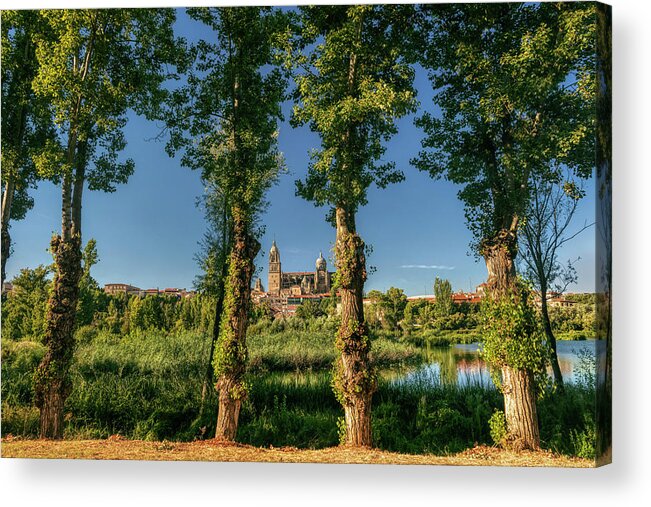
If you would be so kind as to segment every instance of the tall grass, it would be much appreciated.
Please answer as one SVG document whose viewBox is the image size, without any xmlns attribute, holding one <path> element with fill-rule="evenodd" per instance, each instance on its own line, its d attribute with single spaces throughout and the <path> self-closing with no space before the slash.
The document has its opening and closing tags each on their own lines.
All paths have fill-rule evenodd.
<svg viewBox="0 0 651 507">
<path fill-rule="evenodd" d="M 120 336 L 103 333 L 85 337 L 77 348 L 71 373 L 74 387 L 66 405 L 66 438 L 104 438 L 114 434 L 136 439 L 163 440 L 187 440 L 213 436 L 218 405 L 212 389 L 201 412 L 201 388 L 208 357 L 209 337 L 189 332 L 175 335 L 145 333 Z M 238 441 L 258 446 L 321 448 L 338 444 L 338 425 L 343 413 L 332 391 L 329 368 L 334 357 L 329 334 L 287 329 L 281 332 L 260 332 L 252 334 L 249 343 L 252 358 L 259 357 L 257 365 L 249 374 L 250 392 L 241 412 Z M 378 389 L 373 398 L 373 433 L 375 445 L 383 449 L 409 453 L 438 453 L 457 452 L 478 443 L 491 444 L 488 421 L 495 410 L 503 409 L 502 395 L 493 388 L 471 380 L 463 385 L 438 380 L 434 377 L 411 376 L 409 382 L 396 380 L 400 375 L 381 372 Z M 594 417 L 594 388 L 589 379 L 539 402 L 541 436 L 545 446 L 561 453 L 589 457 L 593 451 Z M 40 344 L 31 342 L 3 342 L 2 381 L 2 434 L 36 436 L 38 428 L 38 413 L 33 407 L 31 376 L 44 351 Z M 419 351 L 384 337 L 374 340 L 376 356 L 400 360 Z M 263 371 L 289 367 L 297 372 Z M 329 367 L 318 371 L 316 364 Z"/>
<path fill-rule="evenodd" d="M 323 317 L 308 320 L 294 319 L 270 321 L 263 320 L 251 327 L 247 337 L 250 369 L 257 371 L 292 371 L 308 369 L 329 369 L 335 360 L 336 352 L 333 343 L 338 324 L 336 319 Z M 405 362 L 419 362 L 422 358 L 422 352 L 418 346 L 400 341 L 392 336 L 372 334 L 371 361 L 377 366 L 385 366 Z"/>
</svg>

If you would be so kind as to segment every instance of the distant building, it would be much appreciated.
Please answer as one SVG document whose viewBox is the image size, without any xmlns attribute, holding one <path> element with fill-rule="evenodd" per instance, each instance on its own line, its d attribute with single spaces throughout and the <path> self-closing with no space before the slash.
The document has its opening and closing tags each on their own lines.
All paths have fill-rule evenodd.
<svg viewBox="0 0 651 507">
<path fill-rule="evenodd" d="M 480 303 L 482 299 L 484 294 L 483 290 L 480 292 L 469 293 L 461 292 L 455 293 L 451 295 L 453 303 L 458 304 L 466 303 L 475 304 Z M 409 301 L 419 301 L 424 300 L 435 304 L 436 299 L 435 295 L 431 294 L 426 295 L 408 296 L 407 299 Z M 483 286 L 479 286 L 478 289 L 481 287 Z"/>
<path fill-rule="evenodd" d="M 555 295 L 547 299 L 547 305 L 550 307 L 570 307 L 574 306 L 577 302 L 570 300 L 566 299 L 559 295 Z M 541 304 L 541 300 L 537 296 L 536 301 L 539 307 Z"/>
<path fill-rule="evenodd" d="M 480 303 L 485 293 L 481 292 L 469 293 L 460 292 L 452 294 L 452 299 L 454 303 L 458 304 L 467 303 L 472 304 L 476 304 Z"/>
<path fill-rule="evenodd" d="M 253 301 L 258 304 L 263 303 L 268 304 L 272 312 L 276 317 L 293 315 L 300 304 L 306 300 L 318 300 L 330 296 L 332 278 L 335 273 L 327 271 L 327 263 L 321 252 L 316 260 L 315 271 L 283 272 L 279 250 L 274 239 L 269 254 L 268 279 L 267 291 L 264 290 L 261 280 L 257 279 L 251 294 Z"/>
<path fill-rule="evenodd" d="M 485 296 L 486 290 L 488 286 L 486 282 L 484 282 L 477 286 L 476 289 L 475 293 L 481 297 Z"/>
<path fill-rule="evenodd" d="M 115 283 L 111 284 L 106 284 L 104 287 L 104 293 L 111 295 L 124 294 L 135 295 L 139 295 L 141 290 L 137 287 L 128 284 L 120 283 Z"/>
<path fill-rule="evenodd" d="M 13 293 L 14 288 L 12 283 L 8 282 L 4 282 L 2 286 L 2 294 L 7 294 L 9 295 Z"/>
<path fill-rule="evenodd" d="M 166 288 L 161 290 L 157 288 L 143 289 L 127 284 L 121 283 L 116 283 L 112 284 L 106 284 L 104 287 L 104 293 L 112 295 L 122 294 L 135 295 L 140 297 L 151 296 L 156 296 L 160 295 L 165 296 L 180 298 L 193 297 L 196 293 L 193 291 L 187 291 L 184 287 L 183 289 L 175 288 Z"/>
<path fill-rule="evenodd" d="M 315 263 L 315 271 L 283 272 L 280 257 L 280 253 L 274 239 L 269 254 L 268 295 L 283 296 L 324 295 L 330 292 L 332 277 L 335 272 L 328 272 L 326 262 L 321 252 Z"/>
</svg>

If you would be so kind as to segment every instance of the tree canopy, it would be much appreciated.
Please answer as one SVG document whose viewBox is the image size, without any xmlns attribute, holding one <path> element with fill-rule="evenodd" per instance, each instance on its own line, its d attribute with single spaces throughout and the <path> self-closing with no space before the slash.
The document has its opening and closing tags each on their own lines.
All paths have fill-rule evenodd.
<svg viewBox="0 0 651 507">
<path fill-rule="evenodd" d="M 133 160 L 119 161 L 118 155 L 126 145 L 123 129 L 127 121 L 126 113 L 130 109 L 147 114 L 163 98 L 162 83 L 171 76 L 163 65 L 174 60 L 175 44 L 172 27 L 175 15 L 172 9 L 93 9 L 89 10 L 40 10 L 40 15 L 48 27 L 48 32 L 35 37 L 36 53 L 40 67 L 32 85 L 37 95 L 48 100 L 59 134 L 58 141 L 49 143 L 47 149 L 36 161 L 39 171 L 44 177 L 60 178 L 63 173 L 72 171 L 74 164 L 87 166 L 85 177 L 90 190 L 114 191 L 116 184 L 125 183 L 134 170 Z M 73 162 L 67 154 L 79 142 L 77 157 Z"/>
<path fill-rule="evenodd" d="M 280 105 L 285 96 L 287 81 L 283 72 L 275 65 L 277 56 L 276 40 L 288 23 L 280 11 L 268 8 L 188 8 L 190 17 L 203 23 L 213 30 L 214 40 L 202 40 L 189 49 L 188 56 L 192 63 L 186 77 L 187 83 L 172 92 L 164 116 L 170 136 L 166 148 L 170 156 L 181 152 L 181 163 L 189 168 L 201 170 L 203 178 L 240 207 L 249 221 L 253 221 L 265 207 L 264 195 L 284 166 L 282 155 L 277 148 L 278 124 L 283 118 Z"/>
<path fill-rule="evenodd" d="M 295 70 L 296 91 L 292 120 L 293 125 L 307 125 L 321 136 L 321 148 L 313 150 L 306 180 L 297 182 L 297 194 L 318 205 L 344 206 L 354 213 L 358 206 L 366 204 L 367 189 L 373 182 L 380 187 L 403 180 L 405 174 L 392 163 L 382 160 L 385 150 L 383 143 L 397 132 L 396 120 L 415 110 L 416 103 L 413 85 L 414 72 L 401 53 L 400 34 L 410 11 L 408 6 L 375 5 L 371 6 L 334 6 L 302 7 L 299 32 L 290 51 L 292 65 Z"/>
<path fill-rule="evenodd" d="M 36 155 L 52 132 L 50 120 L 45 103 L 36 97 L 32 88 L 32 81 L 39 68 L 32 39 L 42 26 L 38 22 L 38 14 L 33 11 L 2 11 L 2 101 L 2 171 L 3 193 L 7 187 L 7 181 L 11 178 L 15 181 L 13 192 L 10 219 L 21 220 L 33 205 L 33 199 L 28 193 L 28 189 L 36 183 L 37 178 L 32 157 Z"/>
<path fill-rule="evenodd" d="M 475 237 L 477 250 L 482 239 L 493 237 L 498 231 L 515 229 L 525 214 L 530 197 L 529 180 L 534 175 L 545 180 L 555 179 L 565 166 L 581 177 L 589 177 L 594 166 L 595 20 L 593 7 L 587 4 L 501 4 L 452 5 L 437 9 L 429 19 L 422 36 L 423 64 L 428 68 L 435 91 L 434 104 L 442 111 L 439 116 L 427 111 L 416 123 L 425 130 L 424 149 L 413 162 L 420 169 L 462 185 L 459 195 L 465 204 L 467 221 Z"/>
</svg>

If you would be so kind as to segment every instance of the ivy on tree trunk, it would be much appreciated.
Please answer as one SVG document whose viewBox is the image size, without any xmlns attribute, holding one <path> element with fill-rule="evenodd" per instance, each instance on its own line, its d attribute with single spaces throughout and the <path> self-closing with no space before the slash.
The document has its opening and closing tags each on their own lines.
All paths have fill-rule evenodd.
<svg viewBox="0 0 651 507">
<path fill-rule="evenodd" d="M 346 431 L 345 443 L 354 446 L 370 446 L 372 441 L 371 426 L 371 399 L 376 387 L 376 377 L 369 361 L 370 342 L 362 304 L 364 282 L 366 278 L 364 243 L 356 233 L 354 215 L 340 206 L 336 210 L 336 245 L 335 250 L 337 273 L 337 288 L 341 301 L 341 320 L 334 347 L 341 353 L 335 365 L 334 382 L 335 391 L 344 408 Z"/>
<path fill-rule="evenodd" d="M 226 280 L 224 306 L 221 318 L 220 333 L 214 364 L 217 378 L 216 388 L 219 393 L 219 405 L 216 432 L 216 438 L 233 441 L 236 436 L 241 405 L 247 394 L 247 387 L 244 379 L 247 358 L 246 335 L 248 324 L 248 314 L 250 307 L 251 282 L 255 268 L 254 260 L 260 249 L 260 244 L 247 229 L 247 223 L 237 209 L 233 212 L 233 233 L 228 276 Z"/>
</svg>

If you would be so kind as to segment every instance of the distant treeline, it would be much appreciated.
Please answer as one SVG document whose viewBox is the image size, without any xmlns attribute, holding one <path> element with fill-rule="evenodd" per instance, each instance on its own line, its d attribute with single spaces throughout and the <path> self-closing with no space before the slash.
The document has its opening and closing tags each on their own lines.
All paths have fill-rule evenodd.
<svg viewBox="0 0 651 507">
<path fill-rule="evenodd" d="M 436 300 L 408 300 L 403 290 L 392 287 L 384 293 L 380 291 L 370 291 L 367 296 L 371 300 L 366 315 L 368 324 L 375 329 L 400 334 L 406 337 L 419 338 L 437 342 L 465 342 L 480 341 L 479 328 L 481 321 L 481 304 L 464 303 L 453 303 L 452 292 L 448 280 L 437 280 L 435 287 Z M 594 338 L 595 316 L 595 295 L 588 293 L 566 295 L 565 299 L 577 303 L 571 306 L 549 306 L 549 312 L 552 328 L 558 339 L 583 339 Z"/>
<path fill-rule="evenodd" d="M 126 335 L 133 331 L 156 330 L 168 332 L 177 332 L 191 330 L 205 332 L 211 328 L 214 317 L 214 301 L 210 296 L 199 295 L 188 298 L 181 298 L 154 295 L 142 297 L 124 294 L 110 295 L 101 290 L 91 277 L 82 284 L 78 303 L 76 325 L 78 335 L 90 330 L 105 331 L 115 334 Z M 34 269 L 22 269 L 19 275 L 12 280 L 13 288 L 11 294 L 3 296 L 2 311 L 2 337 L 11 340 L 27 340 L 40 341 L 44 331 L 47 298 L 52 285 L 48 268 L 40 266 Z"/>
<path fill-rule="evenodd" d="M 125 335 L 135 331 L 157 330 L 169 333 L 187 331 L 209 332 L 213 325 L 215 298 L 200 293 L 188 298 L 154 295 L 142 297 L 124 294 L 110 295 L 105 293 L 89 275 L 83 280 L 77 312 L 77 333 L 82 335 L 92 331 L 106 331 L 113 334 Z M 367 322 L 372 330 L 402 338 L 410 338 L 442 343 L 479 341 L 480 304 L 452 303 L 449 294 L 440 293 L 436 302 L 425 300 L 408 300 L 403 290 L 392 287 L 385 292 L 374 290 L 366 295 L 370 301 L 366 313 Z M 3 296 L 2 311 L 2 334 L 5 339 L 40 341 L 44 331 L 46 304 L 51 284 L 48 267 L 40 266 L 34 269 L 24 269 L 12 280 L 13 288 L 11 294 Z M 567 294 L 566 299 L 577 303 L 568 307 L 549 307 L 553 329 L 560 339 L 579 339 L 592 338 L 595 323 L 594 294 Z M 322 317 L 336 317 L 336 299 L 328 298 L 316 302 L 308 300 L 299 306 L 293 319 L 309 321 Z M 257 334 L 267 329 L 278 333 L 278 325 L 274 324 L 270 308 L 264 304 L 251 306 L 250 316 L 253 326 L 250 334 Z"/>
</svg>

